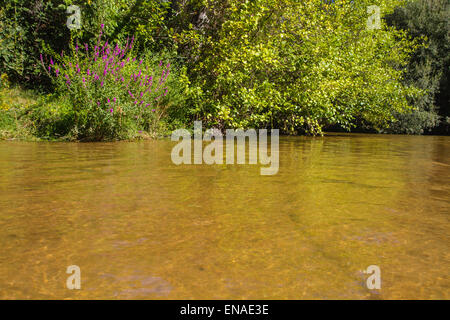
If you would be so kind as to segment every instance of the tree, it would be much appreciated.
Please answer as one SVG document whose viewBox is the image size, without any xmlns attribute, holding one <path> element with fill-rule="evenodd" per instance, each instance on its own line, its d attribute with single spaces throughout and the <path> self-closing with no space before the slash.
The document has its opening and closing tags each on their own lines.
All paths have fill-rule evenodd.
<svg viewBox="0 0 450 320">
<path fill-rule="evenodd" d="M 386 17 L 388 24 L 405 30 L 415 38 L 427 38 L 427 45 L 418 49 L 413 55 L 408 65 L 404 81 L 405 85 L 413 85 L 428 91 L 425 95 L 412 101 L 414 109 L 411 113 L 395 115 L 399 122 L 393 124 L 390 132 L 421 134 L 428 131 L 439 125 L 439 115 L 441 119 L 441 127 L 439 131 L 448 131 L 450 124 L 450 89 L 449 85 L 450 59 L 450 19 L 450 2 L 446 0 L 416 0 L 403 7 L 396 8 L 394 12 Z"/>
<path fill-rule="evenodd" d="M 366 121 L 377 127 L 382 127 L 393 119 L 393 114 L 404 112 L 408 109 L 408 97 L 417 97 L 421 91 L 401 83 L 403 69 L 418 43 L 409 39 L 404 31 L 385 25 L 379 30 L 366 30 L 366 23 L 368 18 L 367 9 L 369 5 L 378 5 L 385 14 L 404 1 L 365 1 L 337 0 L 333 2 L 318 0 L 295 1 L 291 0 L 255 0 L 251 1 L 229 0 L 224 1 L 208 1 L 202 10 L 206 16 L 206 25 L 200 28 L 194 25 L 176 35 L 180 45 L 180 52 L 187 59 L 192 85 L 192 103 L 196 117 L 221 127 L 270 127 L 279 128 L 286 133 L 300 133 L 320 134 L 325 126 L 336 124 L 349 130 L 358 121 Z"/>
</svg>

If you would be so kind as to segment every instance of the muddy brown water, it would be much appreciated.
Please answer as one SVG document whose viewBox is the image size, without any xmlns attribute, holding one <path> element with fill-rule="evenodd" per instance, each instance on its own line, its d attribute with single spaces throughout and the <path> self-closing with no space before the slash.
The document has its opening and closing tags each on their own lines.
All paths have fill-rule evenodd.
<svg viewBox="0 0 450 320">
<path fill-rule="evenodd" d="M 11 299 L 342 299 L 450 299 L 449 217 L 450 209 L 450 137 L 336 134 L 320 138 L 298 137 L 281 137 L 279 150 L 280 162 L 279 173 L 273 176 L 260 176 L 259 165 L 173 165 L 169 154 L 175 143 L 169 140 L 137 142 L 97 143 L 48 143 L 0 142 L 0 299 Z M 364 270 L 371 265 L 378 265 L 381 271 L 381 290 L 367 290 Z M 81 270 L 81 290 L 66 289 L 66 267 L 77 264 Z"/>
</svg>

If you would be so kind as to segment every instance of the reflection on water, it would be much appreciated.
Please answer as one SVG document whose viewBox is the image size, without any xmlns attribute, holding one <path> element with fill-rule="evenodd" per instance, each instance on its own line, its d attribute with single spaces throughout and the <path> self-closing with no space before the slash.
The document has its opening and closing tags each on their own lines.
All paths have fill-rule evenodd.
<svg viewBox="0 0 450 320">
<path fill-rule="evenodd" d="M 332 135 L 324 138 L 280 138 L 280 170 L 276 176 L 261 176 L 256 165 L 173 165 L 169 154 L 175 142 L 163 141 L 84 144 L 0 142 L 0 299 L 26 298 L 65 299 L 95 298 L 178 299 L 337 299 L 449 298 L 450 138 L 376 135 Z M 382 290 L 373 292 L 364 287 L 366 275 L 361 272 L 372 264 L 381 267 Z M 82 290 L 66 290 L 66 267 L 75 264 L 81 267 Z"/>
</svg>

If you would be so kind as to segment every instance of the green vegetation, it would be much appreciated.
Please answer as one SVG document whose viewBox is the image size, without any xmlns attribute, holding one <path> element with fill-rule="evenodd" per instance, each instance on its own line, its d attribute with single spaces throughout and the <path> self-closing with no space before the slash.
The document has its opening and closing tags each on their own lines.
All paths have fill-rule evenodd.
<svg viewBox="0 0 450 320">
<path fill-rule="evenodd" d="M 193 104 L 197 109 L 197 114 L 206 120 L 222 127 L 278 127 L 285 133 L 305 132 L 311 134 L 320 134 L 324 126 L 337 124 L 349 130 L 358 118 L 376 126 L 381 126 L 390 120 L 393 112 L 403 112 L 408 109 L 407 97 L 420 94 L 415 88 L 401 84 L 402 69 L 416 44 L 408 39 L 405 33 L 385 26 L 375 32 L 366 30 L 366 9 L 373 1 L 337 1 L 331 4 L 325 4 L 321 1 L 254 1 L 250 2 L 231 1 L 224 11 L 210 18 L 214 21 L 222 21 L 220 31 L 213 28 L 187 30 L 181 35 L 182 43 L 187 43 L 189 48 L 190 75 L 198 91 Z M 388 12 L 397 1 L 377 1 Z"/>
<path fill-rule="evenodd" d="M 320 134 L 329 128 L 360 129 L 417 134 L 438 126 L 448 115 L 448 62 L 448 24 L 444 18 L 448 8 L 446 1 L 364 0 L 359 1 L 343 0 L 328 1 L 318 0 L 192 0 L 188 1 L 110 0 L 16 0 L 0 2 L 0 63 L 2 106 L 10 94 L 9 82 L 25 95 L 0 113 L 1 138 L 38 138 L 90 141 L 145 138 L 163 135 L 180 126 L 190 126 L 193 120 L 203 120 L 209 127 L 230 128 L 278 128 L 285 134 Z M 71 31 L 66 27 L 67 7 L 72 4 L 80 7 L 82 14 L 81 29 Z M 368 18 L 367 6 L 378 5 L 384 18 L 380 29 L 370 30 L 366 27 Z M 434 18 L 425 26 L 422 19 Z"/>
<path fill-rule="evenodd" d="M 32 121 L 25 117 L 27 111 L 32 106 L 36 104 L 38 97 L 35 92 L 28 90 L 24 90 L 17 86 L 11 87 L 6 75 L 4 73 L 0 79 L 0 139 L 27 139 L 29 140 L 34 139 L 33 134 L 34 130 Z"/>
<path fill-rule="evenodd" d="M 405 30 L 415 38 L 425 37 L 426 45 L 415 51 L 406 70 L 404 83 L 426 90 L 426 94 L 417 99 L 411 101 L 414 108 L 413 113 L 399 114 L 395 115 L 398 120 L 387 130 L 391 132 L 420 134 L 433 128 L 440 133 L 449 132 L 450 124 L 450 90 L 449 86 L 450 74 L 450 2 L 446 0 L 419 0 L 408 3 L 405 7 L 396 8 L 393 14 L 387 16 L 388 23 L 398 28 Z"/>
</svg>

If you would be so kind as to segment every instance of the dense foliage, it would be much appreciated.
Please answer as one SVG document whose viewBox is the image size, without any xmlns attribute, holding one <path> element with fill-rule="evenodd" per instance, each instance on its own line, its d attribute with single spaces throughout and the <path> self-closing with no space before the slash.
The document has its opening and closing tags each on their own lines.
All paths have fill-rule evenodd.
<svg viewBox="0 0 450 320">
<path fill-rule="evenodd" d="M 6 74 L 11 82 L 45 92 L 35 105 L 23 107 L 19 117 L 31 122 L 35 134 L 42 137 L 88 140 L 122 139 L 150 135 L 186 125 L 197 118 L 219 128 L 280 128 L 282 132 L 290 134 L 321 134 L 323 130 L 331 127 L 349 130 L 357 126 L 397 132 L 419 133 L 438 124 L 435 105 L 445 100 L 442 89 L 446 85 L 442 75 L 448 66 L 445 45 L 433 50 L 433 43 L 437 44 L 448 35 L 443 24 L 414 29 L 409 22 L 415 15 L 408 13 L 415 5 L 406 0 L 331 0 L 184 0 L 164 1 L 142 0 L 0 0 L 0 74 Z M 66 25 L 68 5 L 78 5 L 82 12 L 82 29 L 70 31 Z M 367 6 L 378 5 L 388 24 L 383 19 L 380 29 L 369 30 Z M 151 75 L 153 83 L 152 93 L 142 90 Z M 444 19 L 426 6 L 425 11 L 440 21 Z M 100 30 L 110 45 L 97 41 Z M 428 35 L 431 45 L 423 47 L 424 35 Z M 132 49 L 126 43 L 136 36 Z M 428 59 L 430 51 L 439 53 Z M 166 82 L 159 85 L 161 74 Z M 170 76 L 166 69 L 170 62 Z M 439 34 L 435 39 L 428 34 Z"/>
<path fill-rule="evenodd" d="M 193 28 L 180 33 L 180 42 L 186 46 L 194 94 L 193 105 L 200 117 L 222 127 L 279 127 L 286 133 L 304 132 L 315 134 L 320 133 L 324 126 L 338 124 L 346 129 L 352 127 L 358 118 L 377 126 L 382 126 L 390 120 L 393 112 L 403 112 L 408 109 L 407 97 L 418 97 L 418 90 L 401 83 L 403 66 L 407 63 L 409 54 L 415 49 L 415 43 L 409 40 L 404 32 L 383 25 L 382 29 L 375 32 L 366 30 L 367 7 L 375 1 L 338 1 L 328 4 L 320 0 L 292 1 L 273 0 L 237 1 L 215 1 L 206 7 L 205 21 L 213 21 L 213 27 Z M 387 12 L 401 2 L 389 0 L 374 2 Z"/>
<path fill-rule="evenodd" d="M 399 121 L 393 124 L 389 131 L 403 133 L 422 133 L 436 127 L 439 123 L 439 115 L 441 124 L 440 132 L 448 132 L 450 125 L 450 88 L 449 84 L 450 74 L 450 2 L 446 0 L 417 0 L 409 3 L 403 7 L 396 8 L 393 14 L 387 16 L 387 23 L 407 31 L 415 38 L 426 37 L 427 45 L 418 49 L 413 55 L 407 68 L 404 82 L 426 90 L 427 94 L 411 102 L 415 109 L 410 113 L 396 115 Z"/>
<path fill-rule="evenodd" d="M 48 43 L 52 45 L 55 50 L 62 50 L 61 44 L 67 43 L 67 39 L 70 35 L 69 30 L 64 28 L 65 18 L 65 8 L 62 7 L 64 1 L 7 0 L 6 0 L 0 0 L 0 67 L 2 71 L 7 73 L 10 79 L 14 82 L 18 82 L 26 86 L 35 85 L 37 81 L 41 85 L 49 85 L 49 79 L 43 76 L 43 70 L 38 64 L 38 58 L 41 48 L 44 43 Z"/>
<path fill-rule="evenodd" d="M 102 31 L 95 46 L 90 47 L 87 43 L 81 46 L 77 44 L 73 49 L 74 55 L 63 55 L 50 57 L 48 61 L 44 61 L 44 57 L 40 55 L 42 65 L 51 77 L 55 79 L 57 93 L 68 101 L 68 110 L 64 114 L 68 119 L 61 119 L 65 124 L 60 128 L 79 140 L 102 140 L 116 138 L 127 138 L 133 135 L 129 131 L 143 131 L 150 132 L 155 126 L 156 121 L 164 111 L 160 104 L 169 91 L 166 83 L 170 73 L 170 63 L 164 64 L 161 60 L 157 69 L 151 66 L 151 59 L 137 59 L 132 53 L 134 38 L 128 40 L 125 46 L 111 45 L 107 42 L 101 42 Z"/>
<path fill-rule="evenodd" d="M 143 43 L 147 46 L 151 45 L 156 48 L 159 43 L 156 40 L 164 23 L 164 16 L 167 12 L 168 2 L 134 0 L 0 0 L 0 68 L 8 73 L 12 81 L 35 87 L 37 83 L 48 87 L 50 83 L 39 63 L 39 58 L 43 45 L 47 45 L 57 52 L 66 51 L 70 48 L 71 33 L 66 24 L 68 16 L 66 10 L 68 6 L 74 4 L 81 8 L 82 14 L 82 29 L 72 32 L 72 36 L 76 36 L 83 44 L 96 37 L 100 25 L 104 24 L 106 29 L 104 31 L 111 41 L 123 40 L 136 34 L 144 39 Z"/>
</svg>

